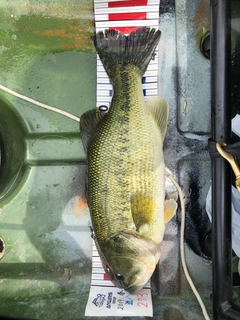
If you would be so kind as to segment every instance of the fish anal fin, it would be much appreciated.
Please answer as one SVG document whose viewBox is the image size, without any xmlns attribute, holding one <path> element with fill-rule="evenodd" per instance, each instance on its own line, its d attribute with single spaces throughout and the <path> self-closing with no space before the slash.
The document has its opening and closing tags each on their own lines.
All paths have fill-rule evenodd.
<svg viewBox="0 0 240 320">
<path fill-rule="evenodd" d="M 83 114 L 82 115 L 80 119 L 80 134 L 82 141 L 85 153 L 87 156 L 87 151 L 89 142 L 97 127 L 101 121 L 103 117 L 103 116 L 100 111 L 96 108 L 95 108 L 88 111 Z"/>
<path fill-rule="evenodd" d="M 178 205 L 177 207 L 177 202 L 173 199 L 168 199 L 170 200 L 166 200 L 164 206 L 165 210 L 164 211 L 164 219 L 165 223 L 169 222 L 174 216 L 176 213 L 177 209 Z"/>
<path fill-rule="evenodd" d="M 148 100 L 146 104 L 147 104 L 148 111 L 152 116 L 157 124 L 160 130 L 163 141 L 164 140 L 166 133 L 168 121 L 168 105 L 166 101 L 162 98 L 159 95 Z"/>
<path fill-rule="evenodd" d="M 155 205 L 153 198 L 145 194 L 141 193 L 137 193 L 131 196 L 131 211 L 133 219 L 135 225 L 137 230 L 140 230 L 140 228 L 148 228 L 149 226 L 152 222 L 154 217 Z"/>
</svg>

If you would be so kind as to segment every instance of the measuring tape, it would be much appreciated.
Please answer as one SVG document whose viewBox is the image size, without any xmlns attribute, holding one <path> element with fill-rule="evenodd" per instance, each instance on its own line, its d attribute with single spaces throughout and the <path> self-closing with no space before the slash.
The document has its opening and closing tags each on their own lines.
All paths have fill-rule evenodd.
<svg viewBox="0 0 240 320">
<path fill-rule="evenodd" d="M 96 32 L 106 30 L 104 29 L 116 30 L 127 35 L 133 31 L 144 26 L 158 29 L 159 25 L 159 0 L 126 0 L 114 1 L 94 0 L 94 7 Z M 112 86 L 109 79 L 98 56 L 97 59 L 97 107 L 103 105 L 110 106 L 113 92 L 112 90 Z M 154 60 L 151 60 L 147 70 L 142 79 L 143 89 L 143 93 L 146 98 L 158 95 L 158 49 L 156 49 Z"/>
<path fill-rule="evenodd" d="M 93 244 L 92 265 L 92 274 L 91 287 L 85 312 L 85 316 L 152 316 L 153 312 L 151 296 L 150 280 L 138 294 L 132 295 L 122 289 L 116 288 L 108 278 L 102 266 L 101 260 L 96 249 L 95 244 Z M 122 0 L 118 1 L 114 0 L 94 0 L 94 7 L 96 32 L 107 30 L 116 30 L 126 35 L 141 27 L 149 27 L 158 29 L 159 23 L 159 0 Z M 97 107 L 104 106 L 110 107 L 113 91 L 109 78 L 98 56 L 97 59 Z M 156 49 L 154 59 L 152 59 L 142 79 L 143 89 L 143 95 L 147 98 L 158 95 L 158 50 Z"/>
</svg>

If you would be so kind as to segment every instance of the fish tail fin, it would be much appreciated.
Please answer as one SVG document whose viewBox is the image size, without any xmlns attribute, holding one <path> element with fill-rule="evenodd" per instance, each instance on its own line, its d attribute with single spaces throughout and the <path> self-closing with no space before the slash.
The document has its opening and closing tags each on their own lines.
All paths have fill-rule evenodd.
<svg viewBox="0 0 240 320">
<path fill-rule="evenodd" d="M 114 75 L 116 70 L 129 64 L 138 67 L 142 75 L 144 74 L 150 61 L 153 56 L 154 52 L 160 38 L 161 33 L 158 29 L 157 31 L 153 28 L 145 27 L 138 29 L 127 36 L 115 30 L 105 30 L 105 32 L 101 31 L 95 34 L 94 41 L 95 46 L 100 58 L 107 73 L 111 80 Z"/>
</svg>

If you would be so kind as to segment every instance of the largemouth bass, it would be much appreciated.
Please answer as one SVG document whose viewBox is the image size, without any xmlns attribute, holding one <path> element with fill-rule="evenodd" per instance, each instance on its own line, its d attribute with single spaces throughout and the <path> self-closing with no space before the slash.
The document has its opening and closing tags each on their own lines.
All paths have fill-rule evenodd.
<svg viewBox="0 0 240 320">
<path fill-rule="evenodd" d="M 148 28 L 142 28 L 126 36 L 116 31 L 99 32 L 95 36 L 95 46 L 104 67 L 112 83 L 114 92 L 109 112 L 103 116 L 97 109 L 91 110 L 82 115 L 80 122 L 81 137 L 87 157 L 88 169 L 87 196 L 96 244 L 105 270 L 114 284 L 132 293 L 139 291 L 150 278 L 159 260 L 160 254 L 160 244 L 163 238 L 166 220 L 170 219 L 176 211 L 176 203 L 171 201 L 165 202 L 165 169 L 163 153 L 163 142 L 166 132 L 168 117 L 168 107 L 166 101 L 159 97 L 154 98 L 151 102 L 145 103 L 142 90 L 141 80 L 153 55 L 160 37 L 160 31 Z"/>
</svg>

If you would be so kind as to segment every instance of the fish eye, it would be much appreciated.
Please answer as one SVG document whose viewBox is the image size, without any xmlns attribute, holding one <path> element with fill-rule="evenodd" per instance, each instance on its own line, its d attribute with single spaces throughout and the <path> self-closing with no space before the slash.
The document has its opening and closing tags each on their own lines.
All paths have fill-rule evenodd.
<svg viewBox="0 0 240 320">
<path fill-rule="evenodd" d="M 116 280 L 120 281 L 124 281 L 124 277 L 120 274 L 119 273 L 115 274 L 115 276 Z"/>
<path fill-rule="evenodd" d="M 108 107 L 105 105 L 100 105 L 99 107 L 99 111 L 102 112 L 108 112 Z"/>
</svg>

